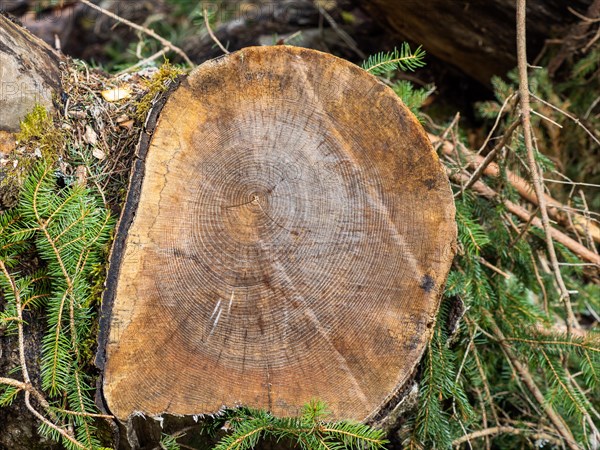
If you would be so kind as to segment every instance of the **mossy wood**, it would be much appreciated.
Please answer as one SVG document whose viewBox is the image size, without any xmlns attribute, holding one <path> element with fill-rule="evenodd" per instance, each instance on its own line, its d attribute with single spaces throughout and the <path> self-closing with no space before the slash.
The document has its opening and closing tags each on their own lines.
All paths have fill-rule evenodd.
<svg viewBox="0 0 600 450">
<path fill-rule="evenodd" d="M 326 401 L 336 418 L 364 420 L 375 417 L 392 402 L 413 373 L 432 331 L 442 288 L 455 251 L 454 205 L 447 177 L 420 124 L 390 89 L 354 64 L 316 51 L 284 46 L 248 48 L 202 65 L 170 92 L 163 107 L 157 105 L 142 139 L 132 183 L 113 252 L 104 306 L 98 363 L 103 370 L 103 394 L 109 410 L 123 421 L 133 413 L 185 415 L 215 413 L 224 406 L 248 405 L 267 409 L 278 415 L 293 415 L 312 397 Z"/>
</svg>

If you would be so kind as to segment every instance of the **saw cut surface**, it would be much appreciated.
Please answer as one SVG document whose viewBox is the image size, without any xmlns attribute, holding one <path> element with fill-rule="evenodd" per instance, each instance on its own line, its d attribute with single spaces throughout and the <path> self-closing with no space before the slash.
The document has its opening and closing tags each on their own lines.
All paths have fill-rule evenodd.
<svg viewBox="0 0 600 450">
<path fill-rule="evenodd" d="M 113 251 L 110 272 L 115 281 L 105 297 L 106 334 L 103 391 L 109 410 L 123 420 L 133 413 L 182 415 L 214 413 L 224 406 L 248 405 L 267 409 L 278 415 L 296 415 L 304 403 L 316 397 L 326 402 L 336 418 L 363 420 L 377 413 L 410 377 L 430 336 L 444 282 L 453 257 L 456 237 L 453 200 L 445 173 L 418 121 L 389 88 L 355 65 L 321 52 L 285 46 L 248 48 L 198 67 L 167 99 L 148 145 L 140 147 L 142 159 L 132 177 L 140 183 L 138 191 L 130 194 L 126 207 L 133 217 L 121 247 Z"/>
</svg>

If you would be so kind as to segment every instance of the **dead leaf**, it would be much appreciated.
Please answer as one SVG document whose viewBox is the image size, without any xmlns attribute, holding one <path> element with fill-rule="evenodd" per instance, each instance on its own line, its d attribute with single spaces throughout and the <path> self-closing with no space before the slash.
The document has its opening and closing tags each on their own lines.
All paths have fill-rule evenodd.
<svg viewBox="0 0 600 450">
<path fill-rule="evenodd" d="M 132 93 L 131 89 L 126 87 L 118 87 L 120 88 L 115 88 L 107 90 L 102 91 L 101 94 L 106 101 L 111 102 L 115 102 L 127 99 L 131 97 Z"/>
<path fill-rule="evenodd" d="M 106 155 L 103 151 L 98 148 L 94 148 L 92 154 L 93 156 L 99 160 L 101 160 L 105 159 Z"/>
<path fill-rule="evenodd" d="M 125 122 L 119 123 L 119 126 L 126 129 L 131 130 L 134 124 L 134 120 L 132 119 L 126 121 Z"/>
<path fill-rule="evenodd" d="M 87 116 L 85 112 L 83 111 L 76 110 L 72 111 L 69 111 L 68 115 L 70 116 L 68 117 L 79 119 L 85 119 Z"/>
<path fill-rule="evenodd" d="M 77 183 L 82 186 L 85 187 L 87 183 L 87 170 L 85 166 L 83 165 L 78 165 L 76 169 L 76 175 Z"/>
<path fill-rule="evenodd" d="M 85 130 L 85 132 L 83 136 L 83 140 L 88 144 L 93 146 L 97 144 L 98 140 L 98 137 L 96 133 L 92 127 L 88 125 L 86 125 Z"/>
</svg>

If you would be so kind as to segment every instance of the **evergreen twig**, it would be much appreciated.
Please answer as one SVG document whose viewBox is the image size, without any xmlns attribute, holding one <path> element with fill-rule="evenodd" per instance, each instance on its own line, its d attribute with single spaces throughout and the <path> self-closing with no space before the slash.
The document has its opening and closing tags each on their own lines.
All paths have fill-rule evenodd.
<svg viewBox="0 0 600 450">
<path fill-rule="evenodd" d="M 490 324 L 492 331 L 497 339 L 504 352 L 521 378 L 521 379 L 532 395 L 540 405 L 558 432 L 570 449 L 575 450 L 579 450 L 579 446 L 571 433 L 564 420 L 546 400 L 542 392 L 536 383 L 528 368 L 519 360 L 507 342 L 503 333 L 495 322 L 492 316 L 488 314 L 487 318 Z"/>
<path fill-rule="evenodd" d="M 380 76 L 395 70 L 412 71 L 425 65 L 424 59 L 425 55 L 425 51 L 420 46 L 412 53 L 409 44 L 404 42 L 398 51 L 397 47 L 391 52 L 386 53 L 382 52 L 371 56 L 363 63 L 362 68 L 373 75 Z"/>
<path fill-rule="evenodd" d="M 48 426 L 53 429 L 78 448 L 86 448 L 79 442 L 68 432 L 46 418 L 35 409 L 30 401 L 30 395 L 33 393 L 36 398 L 45 409 L 56 419 L 46 399 L 31 383 L 28 370 L 28 364 L 25 357 L 23 321 L 22 316 L 22 309 L 19 291 L 13 278 L 9 273 L 4 261 L 0 260 L 0 270 L 12 287 L 12 291 L 15 299 L 18 318 L 17 326 L 18 328 L 19 356 L 21 367 L 21 371 L 24 381 L 22 382 L 4 377 L 0 377 L 0 384 L 16 387 L 17 389 L 25 391 L 25 403 L 27 408 L 31 413 Z"/>
<path fill-rule="evenodd" d="M 44 162 L 35 168 L 23 186 L 22 199 L 17 209 L 6 216 L 0 216 L 0 229 L 9 232 L 0 234 L 0 285 L 8 301 L 4 312 L 0 312 L 0 322 L 18 333 L 20 368 L 24 381 L 10 381 L 5 377 L 0 378 L 0 383 L 11 387 L 0 396 L 0 404 L 7 404 L 19 390 L 25 392 L 25 406 L 41 421 L 40 432 L 56 440 L 61 440 L 69 448 L 100 448 L 92 420 L 111 416 L 94 413 L 95 406 L 89 396 L 90 387 L 86 383 L 82 368 L 85 364 L 80 348 L 88 337 L 92 315 L 89 305 L 90 286 L 88 278 L 93 264 L 97 263 L 103 246 L 107 243 L 112 223 L 110 216 L 89 190 L 75 183 L 62 189 L 57 186 L 51 163 Z M 42 388 L 48 396 L 32 386 L 25 354 L 23 310 L 38 306 L 44 306 L 48 327 L 43 339 L 41 361 Z M 23 248 L 21 243 L 33 239 L 39 255 L 47 266 L 34 276 L 12 275 L 8 268 L 17 265 L 16 257 Z M 43 415 L 30 404 L 32 395 L 44 410 Z M 51 404 L 48 398 L 60 397 L 60 404 Z M 50 289 L 42 294 L 37 289 Z"/>
</svg>

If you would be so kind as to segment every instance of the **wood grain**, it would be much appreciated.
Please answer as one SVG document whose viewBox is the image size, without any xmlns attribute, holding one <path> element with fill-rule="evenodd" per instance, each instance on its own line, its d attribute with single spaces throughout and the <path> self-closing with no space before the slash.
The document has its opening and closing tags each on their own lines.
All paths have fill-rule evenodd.
<svg viewBox="0 0 600 450">
<path fill-rule="evenodd" d="M 103 391 L 108 409 L 123 421 L 133 413 L 187 415 L 213 413 L 225 406 L 245 405 L 266 408 L 279 415 L 297 414 L 304 403 L 315 397 L 326 401 L 336 418 L 364 420 L 380 412 L 412 374 L 430 336 L 445 279 L 455 252 L 454 206 L 447 177 L 420 124 L 390 89 L 352 63 L 320 52 L 285 46 L 248 48 L 201 65 L 171 93 L 157 121 L 140 145 L 140 158 L 132 176 L 132 186 L 111 259 L 109 286 L 104 298 L 99 364 L 103 369 Z"/>
</svg>

